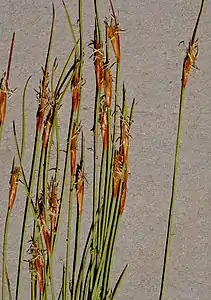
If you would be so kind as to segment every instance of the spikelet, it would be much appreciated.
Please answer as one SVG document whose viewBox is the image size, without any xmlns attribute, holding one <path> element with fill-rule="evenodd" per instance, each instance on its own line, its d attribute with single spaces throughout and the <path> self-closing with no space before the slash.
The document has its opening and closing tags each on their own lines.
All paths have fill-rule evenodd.
<svg viewBox="0 0 211 300">
<path fill-rule="evenodd" d="M 51 233 L 55 233 L 56 230 L 57 214 L 58 201 L 57 196 L 57 185 L 52 177 L 49 188 L 49 199 L 50 215 L 51 229 Z"/>
<path fill-rule="evenodd" d="M 113 184 L 113 196 L 115 199 L 118 195 L 120 183 L 122 170 L 123 157 L 122 156 L 116 149 L 115 151 L 114 157 L 114 161 Z"/>
<path fill-rule="evenodd" d="M 110 68 L 107 66 L 106 68 L 105 66 L 104 73 L 104 79 L 103 81 L 104 85 L 104 89 L 106 102 L 106 106 L 109 108 L 111 106 L 112 92 L 112 77 Z"/>
<path fill-rule="evenodd" d="M 110 25 L 108 25 L 108 36 L 111 41 L 111 42 L 115 56 L 117 61 L 120 62 L 120 43 L 119 30 L 118 25 L 115 24 L 111 21 Z"/>
<path fill-rule="evenodd" d="M 80 79 L 78 67 L 76 65 L 75 73 L 73 77 L 72 84 L 72 107 L 74 114 L 77 110 L 79 105 L 80 99 L 80 91 L 79 93 L 80 87 Z"/>
<path fill-rule="evenodd" d="M 96 30 L 95 29 L 94 46 L 94 56 L 95 72 L 96 76 L 97 88 L 98 94 L 101 90 L 103 81 L 103 51 L 102 47 L 99 42 L 97 38 Z"/>
<path fill-rule="evenodd" d="M 39 249 L 37 242 L 34 242 L 33 240 L 32 251 L 32 263 L 31 261 L 32 267 L 35 271 L 35 277 L 38 281 L 40 292 L 43 296 L 44 292 L 44 260 L 42 252 Z"/>
<path fill-rule="evenodd" d="M 77 138 L 80 131 L 80 127 L 78 128 L 76 124 L 77 123 L 74 123 L 73 128 L 71 141 L 70 148 L 70 165 L 71 175 L 73 176 L 75 174 L 76 166 L 76 161 L 77 145 Z"/>
<path fill-rule="evenodd" d="M 0 129 L 3 125 L 5 120 L 6 113 L 7 97 L 8 93 L 12 92 L 14 92 L 9 89 L 9 82 L 10 72 L 12 57 L 13 49 L 14 47 L 15 31 L 12 36 L 12 39 L 10 49 L 8 64 L 6 73 L 5 71 L 0 81 Z"/>
<path fill-rule="evenodd" d="M 6 72 L 5 72 L 2 77 L 1 79 L 0 86 L 0 127 L 4 124 L 6 113 L 6 109 L 7 95 L 6 78 Z"/>
<path fill-rule="evenodd" d="M 111 21 L 109 26 L 107 23 L 107 30 L 108 36 L 111 41 L 111 42 L 113 49 L 117 62 L 120 62 L 120 42 L 119 29 L 116 17 L 114 10 L 114 8 L 111 0 L 109 0 L 111 7 L 112 12 L 112 16 Z"/>
<path fill-rule="evenodd" d="M 127 187 L 128 175 L 128 170 L 126 165 L 125 170 L 123 182 L 121 194 L 120 207 L 120 214 L 122 215 L 124 211 L 126 200 Z"/>
<path fill-rule="evenodd" d="M 79 215 L 82 216 L 83 203 L 84 193 L 84 183 L 85 177 L 84 170 L 84 166 L 82 165 L 83 166 L 78 166 L 76 176 L 76 192 L 78 207 Z"/>
<path fill-rule="evenodd" d="M 41 198 L 38 203 L 39 213 L 39 217 L 41 232 L 42 232 L 48 254 L 52 253 L 51 252 L 51 243 L 49 229 L 48 231 L 46 219 L 45 208 L 42 197 Z"/>
<path fill-rule="evenodd" d="M 18 167 L 14 167 L 14 162 L 13 160 L 13 165 L 11 173 L 10 181 L 10 185 L 9 198 L 8 209 L 12 209 L 13 205 L 15 201 L 17 192 L 19 179 L 20 173 L 20 168 Z"/>
<path fill-rule="evenodd" d="M 102 104 L 101 105 L 101 109 L 99 115 L 100 113 L 100 124 L 102 137 L 103 143 L 103 148 L 105 151 L 108 147 L 108 113 L 106 105 Z"/>
<path fill-rule="evenodd" d="M 41 80 L 40 86 L 40 90 L 41 91 L 37 92 L 37 97 L 39 101 L 39 103 L 37 113 L 37 130 L 39 134 L 41 131 L 44 119 L 45 112 L 47 105 L 49 94 L 48 83 L 49 85 L 49 73 L 42 69 L 43 75 L 42 82 Z"/>
<path fill-rule="evenodd" d="M 189 43 L 189 48 L 187 49 L 187 53 L 185 58 L 183 70 L 182 83 L 183 88 L 185 88 L 186 87 L 188 78 L 191 68 L 197 68 L 195 64 L 198 57 L 198 47 L 197 40 L 193 42 L 192 43 L 192 39 Z"/>
<path fill-rule="evenodd" d="M 49 111 L 49 112 L 46 118 L 44 127 L 43 136 L 43 141 L 42 148 L 43 150 L 47 148 L 48 143 L 49 139 L 52 126 L 53 120 L 53 109 L 52 107 Z"/>
</svg>

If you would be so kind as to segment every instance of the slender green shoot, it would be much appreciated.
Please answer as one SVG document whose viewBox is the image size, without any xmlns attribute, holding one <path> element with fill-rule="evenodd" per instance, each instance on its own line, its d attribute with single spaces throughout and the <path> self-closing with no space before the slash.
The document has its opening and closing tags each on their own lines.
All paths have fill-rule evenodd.
<svg viewBox="0 0 211 300">
<path fill-rule="evenodd" d="M 162 273 L 160 290 L 159 295 L 159 300 L 162 300 L 163 298 L 167 273 L 167 268 L 170 249 L 171 240 L 172 232 L 173 212 L 175 203 L 176 191 L 176 187 L 179 168 L 179 160 L 181 145 L 182 124 L 185 96 L 186 86 L 189 74 L 192 67 L 195 67 L 195 62 L 198 56 L 198 47 L 196 38 L 196 34 L 205 1 L 202 0 L 200 9 L 190 42 L 187 51 L 183 64 L 182 75 L 181 89 L 180 98 L 179 109 L 177 129 L 176 146 L 175 152 L 173 173 L 172 184 L 171 196 L 168 217 L 167 229 L 165 245 L 164 256 L 162 268 Z"/>
</svg>

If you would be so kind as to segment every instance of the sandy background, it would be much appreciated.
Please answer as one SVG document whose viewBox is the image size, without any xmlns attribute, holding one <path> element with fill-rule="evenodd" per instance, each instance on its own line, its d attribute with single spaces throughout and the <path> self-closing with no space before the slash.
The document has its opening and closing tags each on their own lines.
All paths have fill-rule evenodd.
<svg viewBox="0 0 211 300">
<path fill-rule="evenodd" d="M 113 277 L 115 280 L 125 264 L 130 263 L 117 299 L 149 300 L 158 298 L 167 220 L 170 197 L 173 161 L 180 88 L 181 71 L 184 54 L 182 47 L 177 46 L 183 39 L 187 45 L 200 7 L 200 0 L 175 1 L 165 0 L 149 0 L 115 0 L 114 4 L 117 10 L 120 27 L 127 30 L 121 35 L 122 49 L 122 78 L 126 82 L 129 99 L 136 98 L 135 119 L 130 157 L 131 162 L 127 205 L 119 233 Z M 172 245 L 166 293 L 164 299 L 169 300 L 207 300 L 211 298 L 211 239 L 209 235 L 211 228 L 211 202 L 210 198 L 211 186 L 211 107 L 210 103 L 211 87 L 211 23 L 210 18 L 211 4 L 207 0 L 198 33 L 200 52 L 198 64 L 200 71 L 193 70 L 188 85 L 184 117 L 180 169 L 174 218 Z M 0 67 L 2 71 L 6 68 L 9 46 L 12 32 L 16 31 L 15 49 L 11 77 L 11 88 L 17 87 L 17 91 L 8 102 L 8 110 L 4 132 L 4 139 L 0 151 L 0 178 L 1 182 L 0 195 L 0 244 L 2 245 L 2 236 L 8 197 L 8 185 L 10 168 L 15 150 L 12 131 L 12 120 L 15 119 L 19 129 L 21 108 L 20 102 L 24 84 L 29 75 L 32 75 L 27 103 L 28 123 L 28 136 L 25 166 L 29 168 L 31 142 L 34 132 L 36 99 L 33 88 L 37 88 L 46 51 L 51 20 L 51 1 L 28 1 L 24 0 L 14 1 L 0 1 Z M 61 0 L 54 0 L 56 11 L 56 24 L 53 55 L 58 57 L 61 66 L 64 61 L 65 56 L 71 48 L 71 40 Z M 13 211 L 13 221 L 10 226 L 8 267 L 14 285 L 17 260 L 17 252 L 25 197 L 19 196 Z M 93 74 L 91 59 L 84 72 L 87 81 L 82 108 L 82 121 L 87 129 L 92 128 L 92 114 L 94 94 L 92 90 Z M 91 0 L 86 0 L 84 7 L 86 45 L 91 41 L 93 33 L 93 6 Z M 102 19 L 109 15 L 106 0 L 100 1 Z M 62 244 L 61 242 L 57 262 L 62 262 Z M 69 112 L 63 107 L 62 116 L 67 118 Z M 87 202 L 85 217 L 88 221 L 89 204 Z M 27 295 L 23 289 L 22 299 L 28 299 Z M 87 130 L 87 139 L 91 138 L 90 130 Z M 20 187 L 20 196 L 24 189 Z"/>
</svg>

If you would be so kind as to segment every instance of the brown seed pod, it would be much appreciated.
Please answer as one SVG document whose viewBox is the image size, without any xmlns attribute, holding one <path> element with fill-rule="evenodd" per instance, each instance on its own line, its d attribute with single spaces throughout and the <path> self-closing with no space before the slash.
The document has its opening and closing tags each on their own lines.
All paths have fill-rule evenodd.
<svg viewBox="0 0 211 300">
<path fill-rule="evenodd" d="M 44 260 L 43 255 L 41 250 L 40 252 L 37 242 L 33 242 L 32 249 L 32 266 L 35 271 L 35 274 L 36 278 L 38 281 L 40 292 L 43 296 L 44 293 Z"/>
<path fill-rule="evenodd" d="M 51 252 L 51 244 L 50 235 L 49 231 L 47 227 L 46 217 L 45 208 L 42 197 L 39 201 L 38 205 L 39 209 L 39 217 L 41 232 L 42 232 L 48 254 L 52 253 Z"/>
<path fill-rule="evenodd" d="M 42 127 L 44 119 L 45 112 L 47 105 L 49 94 L 48 83 L 49 85 L 49 75 L 47 71 L 42 69 L 43 73 L 43 77 L 40 86 L 40 91 L 36 93 L 39 95 L 37 95 L 39 102 L 37 113 L 37 131 L 40 132 L 41 132 Z"/>
<path fill-rule="evenodd" d="M 79 103 L 80 99 L 79 101 L 80 96 L 79 93 L 79 89 L 78 87 L 74 87 L 72 90 L 72 104 L 73 112 L 76 112 L 78 108 Z"/>
<path fill-rule="evenodd" d="M 14 32 L 12 36 L 12 39 L 10 49 L 9 58 L 7 68 L 7 74 L 5 71 L 0 81 L 0 127 L 3 126 L 5 119 L 6 113 L 7 95 L 8 92 L 12 92 L 13 91 L 9 90 L 9 81 L 11 64 L 13 51 L 14 46 L 15 32 Z"/>
<path fill-rule="evenodd" d="M 110 25 L 108 25 L 108 31 L 107 29 L 109 40 L 110 38 L 111 42 L 115 56 L 117 61 L 120 62 L 120 42 L 119 29 L 117 24 L 112 24 L 112 21 Z"/>
<path fill-rule="evenodd" d="M 121 132 L 120 139 L 120 152 L 123 158 L 123 163 L 126 164 L 127 164 L 128 158 L 129 139 L 130 137 L 130 125 L 126 119 L 125 120 L 123 115 L 120 124 L 120 128 Z"/>
<path fill-rule="evenodd" d="M 52 107 L 49 111 L 48 115 L 47 115 L 44 127 L 43 136 L 43 140 L 42 149 L 46 149 L 48 144 L 50 134 L 52 126 L 53 120 L 53 109 Z"/>
<path fill-rule="evenodd" d="M 103 79 L 103 52 L 102 48 L 100 44 L 97 40 L 94 41 L 95 53 L 95 70 L 97 85 L 97 91 L 100 92 L 102 87 Z"/>
<path fill-rule="evenodd" d="M 78 67 L 76 66 L 75 72 L 71 83 L 72 88 L 75 87 L 79 86 L 80 78 Z"/>
<path fill-rule="evenodd" d="M 103 148 L 105 151 L 108 147 L 108 115 L 107 108 L 106 106 L 102 104 L 101 106 L 100 115 L 100 124 L 102 137 L 103 143 Z"/>
<path fill-rule="evenodd" d="M 51 251 L 51 239 L 49 231 L 46 229 L 46 225 L 44 224 L 43 223 L 42 231 L 43 237 L 45 242 L 48 255 L 50 255 Z"/>
<path fill-rule="evenodd" d="M 114 8 L 113 4 L 111 0 L 109 0 L 111 8 L 112 13 L 112 17 L 111 20 L 110 25 L 107 25 L 107 28 L 108 36 L 111 41 L 114 53 L 116 57 L 117 62 L 120 62 L 120 44 L 119 29 L 116 16 L 114 9 Z"/>
<path fill-rule="evenodd" d="M 6 72 L 5 72 L 2 77 L 1 79 L 0 86 L 0 127 L 4 124 L 6 112 L 7 93 L 7 89 L 6 76 Z"/>
<path fill-rule="evenodd" d="M 183 70 L 182 83 L 183 88 L 185 88 L 186 87 L 188 78 L 191 68 L 197 68 L 195 64 L 198 57 L 198 47 L 197 40 L 193 42 L 191 41 L 190 41 L 188 50 L 185 58 Z"/>
<path fill-rule="evenodd" d="M 72 84 L 72 106 L 73 112 L 76 112 L 78 108 L 80 99 L 80 92 L 79 94 L 80 86 L 80 78 L 78 68 L 76 67 L 75 73 L 73 77 Z"/>
<path fill-rule="evenodd" d="M 12 209 L 13 205 L 15 201 L 17 192 L 19 179 L 20 173 L 20 168 L 18 167 L 13 167 L 12 170 L 10 179 L 10 183 L 9 200 L 8 209 Z"/>
<path fill-rule="evenodd" d="M 85 176 L 84 171 L 84 166 L 78 166 L 78 167 L 76 175 L 76 192 L 78 207 L 79 215 L 82 216 L 83 203 L 84 193 L 84 184 Z"/>
<path fill-rule="evenodd" d="M 113 197 L 116 198 L 118 194 L 120 184 L 122 169 L 123 158 L 121 154 L 120 155 L 118 151 L 115 151 L 114 160 L 114 167 L 113 184 Z"/>
<path fill-rule="evenodd" d="M 71 166 L 70 164 L 71 173 L 72 177 L 75 173 L 76 167 L 76 161 L 77 145 L 77 138 L 80 131 L 80 127 L 77 127 L 76 123 L 74 123 L 73 128 L 71 141 L 70 148 L 70 162 Z"/>
<path fill-rule="evenodd" d="M 55 233 L 56 229 L 57 213 L 58 202 L 57 195 L 57 185 L 52 177 L 49 188 L 49 199 L 50 213 L 51 229 L 51 233 Z"/>
<path fill-rule="evenodd" d="M 112 77 L 111 72 L 109 67 L 105 67 L 104 72 L 104 89 L 106 102 L 106 106 L 109 107 L 111 106 L 112 92 Z"/>
<path fill-rule="evenodd" d="M 37 114 L 37 128 L 38 132 L 41 132 L 41 130 L 44 118 L 45 108 L 46 105 L 44 100 L 39 104 Z"/>
<path fill-rule="evenodd" d="M 122 215 L 124 211 L 126 200 L 127 187 L 128 177 L 128 172 L 127 167 L 126 167 L 124 175 L 124 179 L 122 187 L 121 195 L 120 206 L 120 214 Z"/>
</svg>

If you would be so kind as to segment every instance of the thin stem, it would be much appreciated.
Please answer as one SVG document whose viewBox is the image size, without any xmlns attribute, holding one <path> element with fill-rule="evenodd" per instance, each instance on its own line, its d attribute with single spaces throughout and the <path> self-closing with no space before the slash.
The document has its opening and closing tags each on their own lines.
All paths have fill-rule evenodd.
<svg viewBox="0 0 211 300">
<path fill-rule="evenodd" d="M 77 207 L 76 227 L 75 236 L 75 245 L 74 250 L 73 263 L 72 280 L 72 300 L 76 299 L 76 283 L 77 285 L 76 278 L 76 271 L 78 259 L 78 255 L 80 243 L 79 244 L 80 239 L 81 223 L 81 216 L 79 215 L 79 211 Z"/>
<path fill-rule="evenodd" d="M 6 299 L 5 298 L 5 291 L 4 293 L 5 287 L 5 281 L 6 267 L 7 251 L 7 245 L 8 235 L 8 231 L 9 221 L 11 213 L 11 209 L 8 209 L 7 212 L 4 231 L 3 249 L 3 257 L 2 274 L 2 300 Z"/>
<path fill-rule="evenodd" d="M 85 267 L 86 262 L 89 251 L 89 249 L 91 245 L 91 234 L 93 229 L 91 225 L 91 227 L 88 234 L 85 246 L 84 247 L 83 253 L 79 270 L 77 282 L 76 287 L 76 300 L 79 295 L 80 295 L 79 299 L 82 299 L 82 294 L 83 296 L 82 289 L 83 291 L 82 285 L 83 287 L 83 282 Z"/>
<path fill-rule="evenodd" d="M 6 82 L 6 88 L 8 89 L 9 80 L 10 76 L 10 72 L 12 57 L 14 45 L 15 33 L 16 32 L 13 32 L 11 44 L 10 48 L 10 52 L 9 56 L 7 69 Z"/>
<path fill-rule="evenodd" d="M 52 253 L 50 253 L 49 257 L 48 255 L 49 263 L 49 275 L 47 271 L 47 276 L 48 276 L 50 281 L 51 291 L 52 300 L 55 300 L 55 293 L 54 284 L 54 280 L 52 268 Z"/>
<path fill-rule="evenodd" d="M 21 153 L 21 160 L 23 159 L 24 153 L 25 144 L 26 134 L 26 113 L 25 106 L 26 92 L 29 82 L 31 78 L 31 75 L 27 80 L 25 85 L 23 94 L 22 109 L 22 136 Z"/>
<path fill-rule="evenodd" d="M 169 249 L 171 240 L 172 232 L 172 221 L 173 215 L 172 215 L 174 207 L 175 199 L 175 194 L 177 179 L 179 162 L 179 158 L 181 146 L 182 121 L 183 111 L 185 96 L 185 90 L 186 89 L 182 88 L 181 93 L 179 110 L 178 123 L 177 130 L 176 147 L 174 161 L 173 177 L 172 182 L 172 187 L 170 204 L 169 211 L 167 229 L 165 248 L 164 254 L 163 265 L 161 282 L 159 300 L 161 300 L 163 296 L 164 291 L 164 287 L 167 275 L 166 273 L 169 254 Z"/>
<path fill-rule="evenodd" d="M 120 276 L 119 277 L 119 278 L 113 290 L 111 299 L 113 299 L 111 300 L 115 299 L 116 294 L 119 288 L 123 277 L 128 266 L 129 265 L 126 265 L 123 270 Z"/>
<path fill-rule="evenodd" d="M 64 291 L 64 295 L 65 299 L 69 299 L 68 289 L 69 281 L 70 263 L 70 246 L 71 232 L 72 214 L 72 201 L 74 182 L 74 176 L 71 176 L 70 185 L 69 196 L 68 215 L 67 235 L 66 242 L 66 255 L 65 274 Z"/>
<path fill-rule="evenodd" d="M 79 51 L 77 39 L 74 31 L 72 23 L 69 12 L 68 13 L 67 7 L 64 1 L 63 2 L 62 0 L 63 4 L 65 10 L 66 16 L 70 29 L 73 39 L 75 45 L 76 55 L 77 53 L 77 58 L 79 58 Z"/>
</svg>

